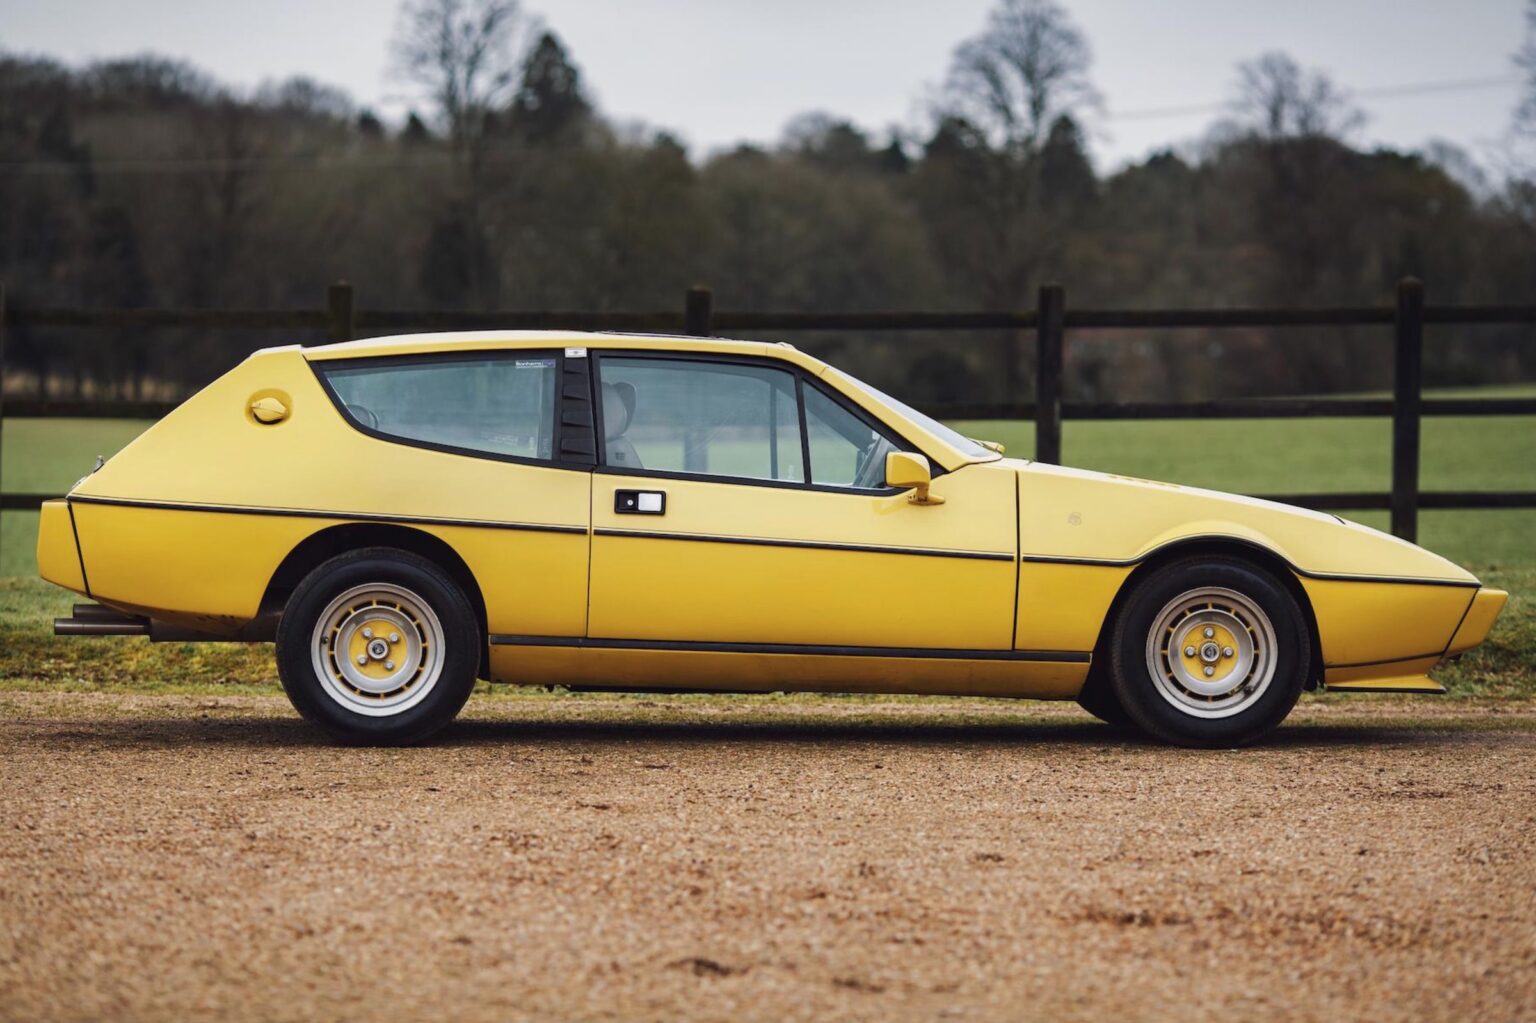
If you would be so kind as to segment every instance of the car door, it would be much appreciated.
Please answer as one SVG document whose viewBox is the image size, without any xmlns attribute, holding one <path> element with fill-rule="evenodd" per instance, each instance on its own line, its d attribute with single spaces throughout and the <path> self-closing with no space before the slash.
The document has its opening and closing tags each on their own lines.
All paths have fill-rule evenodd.
<svg viewBox="0 0 1536 1023">
<path fill-rule="evenodd" d="M 890 654 L 936 650 L 1010 651 L 1016 580 L 1016 498 L 1012 473 L 973 465 L 935 478 L 931 491 L 945 502 L 921 505 L 883 484 L 885 452 L 912 448 L 845 399 L 787 362 L 671 352 L 595 352 L 600 463 L 593 476 L 593 529 L 588 634 L 591 643 L 675 650 Z"/>
</svg>

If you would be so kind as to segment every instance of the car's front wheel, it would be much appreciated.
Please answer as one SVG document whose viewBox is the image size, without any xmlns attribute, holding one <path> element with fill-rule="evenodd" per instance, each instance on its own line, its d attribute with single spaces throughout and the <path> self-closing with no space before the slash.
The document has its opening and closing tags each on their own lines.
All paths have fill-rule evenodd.
<svg viewBox="0 0 1536 1023">
<path fill-rule="evenodd" d="M 284 610 L 277 634 L 277 663 L 284 690 L 301 715 L 340 741 L 364 744 L 407 744 L 424 740 L 453 720 L 474 687 L 482 641 L 473 608 L 461 587 L 432 562 L 408 552 L 384 548 L 368 548 L 340 555 L 315 568 L 297 587 Z"/>
<path fill-rule="evenodd" d="M 1230 557 L 1193 557 L 1167 565 L 1138 581 L 1121 608 L 1112 633 L 1111 674 L 1115 695 L 1130 718 L 1151 735 L 1173 744 L 1200 747 L 1233 747 L 1255 742 L 1276 728 L 1298 701 L 1310 666 L 1310 635 L 1298 602 L 1282 584 L 1257 566 Z"/>
</svg>

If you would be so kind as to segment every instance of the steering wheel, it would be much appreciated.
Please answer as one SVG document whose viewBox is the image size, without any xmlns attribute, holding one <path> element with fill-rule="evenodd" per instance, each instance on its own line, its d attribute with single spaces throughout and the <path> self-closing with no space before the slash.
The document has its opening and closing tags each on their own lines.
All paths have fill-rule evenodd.
<svg viewBox="0 0 1536 1023">
<path fill-rule="evenodd" d="M 861 449 L 857 459 L 853 486 L 864 489 L 880 489 L 884 482 L 884 456 L 887 451 L 897 449 L 878 433 L 872 430 L 869 444 Z"/>
</svg>

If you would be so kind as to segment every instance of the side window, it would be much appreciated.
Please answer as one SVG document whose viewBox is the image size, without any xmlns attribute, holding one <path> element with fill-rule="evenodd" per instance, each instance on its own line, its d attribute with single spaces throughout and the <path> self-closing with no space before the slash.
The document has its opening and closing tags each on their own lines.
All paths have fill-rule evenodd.
<svg viewBox="0 0 1536 1023">
<path fill-rule="evenodd" d="M 368 429 L 393 438 L 476 453 L 531 459 L 551 459 L 555 416 L 557 358 L 545 352 L 515 352 L 465 358 L 429 356 L 404 360 L 376 359 L 316 364 L 318 371 L 350 418 Z"/>
<path fill-rule="evenodd" d="M 885 478 L 885 457 L 888 452 L 900 450 L 891 440 L 814 387 L 806 386 L 805 391 L 805 415 L 812 470 L 812 482 L 821 485 L 874 489 L 883 488 Z"/>
<path fill-rule="evenodd" d="M 721 362 L 677 359 L 602 357 L 599 363 L 604 465 L 802 483 L 805 479 L 794 374 L 783 370 Z"/>
</svg>

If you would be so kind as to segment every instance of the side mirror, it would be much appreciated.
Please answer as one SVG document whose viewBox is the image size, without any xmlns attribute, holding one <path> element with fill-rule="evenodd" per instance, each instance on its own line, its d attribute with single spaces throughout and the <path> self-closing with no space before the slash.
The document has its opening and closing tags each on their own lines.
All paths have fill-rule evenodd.
<svg viewBox="0 0 1536 1023">
<path fill-rule="evenodd" d="M 932 475 L 928 460 L 923 455 L 906 452 L 890 452 L 886 455 L 885 484 L 890 487 L 913 491 L 909 498 L 912 503 L 937 505 L 944 503 L 944 499 L 933 495 L 929 492 Z"/>
</svg>

